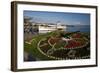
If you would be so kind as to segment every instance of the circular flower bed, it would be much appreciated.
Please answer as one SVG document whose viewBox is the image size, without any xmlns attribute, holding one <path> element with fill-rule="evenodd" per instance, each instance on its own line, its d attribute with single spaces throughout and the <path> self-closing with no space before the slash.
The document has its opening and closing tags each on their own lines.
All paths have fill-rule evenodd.
<svg viewBox="0 0 100 73">
<path fill-rule="evenodd" d="M 67 37 L 65 39 L 61 39 L 65 37 L 54 37 L 52 36 L 47 39 L 45 37 L 44 41 L 42 38 L 38 45 L 38 47 L 41 53 L 42 53 L 48 57 L 55 59 L 76 59 L 74 58 L 80 59 L 79 56 L 80 52 L 80 48 L 81 50 L 85 50 L 83 49 L 88 47 L 87 46 L 89 43 L 88 39 L 79 33 L 74 33 L 76 34 L 73 34 L 69 36 L 68 35 L 68 40 Z M 82 55 L 81 57 L 83 57 Z"/>
</svg>

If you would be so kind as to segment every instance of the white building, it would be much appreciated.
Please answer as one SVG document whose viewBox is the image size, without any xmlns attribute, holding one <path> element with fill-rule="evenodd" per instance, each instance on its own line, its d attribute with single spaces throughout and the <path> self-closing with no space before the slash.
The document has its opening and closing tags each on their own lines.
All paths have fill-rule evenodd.
<svg viewBox="0 0 100 73">
<path fill-rule="evenodd" d="M 53 24 L 44 24 L 41 26 L 39 26 L 39 33 L 45 33 L 57 30 L 61 30 L 65 31 L 66 30 L 66 26 L 65 25 L 57 24 L 51 25 Z"/>
<path fill-rule="evenodd" d="M 64 25 L 60 23 L 55 24 L 45 23 L 32 23 L 33 27 L 34 29 L 34 27 L 38 27 L 38 32 L 41 33 L 45 33 L 57 30 L 61 30 L 66 31 L 66 25 Z"/>
</svg>

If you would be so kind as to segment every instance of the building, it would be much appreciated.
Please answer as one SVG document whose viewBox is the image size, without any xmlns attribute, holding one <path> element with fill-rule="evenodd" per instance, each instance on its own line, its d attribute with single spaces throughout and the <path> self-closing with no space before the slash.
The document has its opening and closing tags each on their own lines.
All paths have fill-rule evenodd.
<svg viewBox="0 0 100 73">
<path fill-rule="evenodd" d="M 39 33 L 45 33 L 53 31 L 58 30 L 66 31 L 66 27 L 67 29 L 66 25 L 59 23 L 55 24 L 51 23 L 38 23 L 32 22 L 34 23 L 25 23 L 24 25 L 24 29 L 25 33 L 30 33 L 34 34 Z"/>
<path fill-rule="evenodd" d="M 41 23 L 37 24 L 38 28 L 38 32 L 41 33 L 45 33 L 53 31 L 58 30 L 66 31 L 66 25 L 62 25 L 61 23 L 54 24 L 50 23 Z"/>
</svg>

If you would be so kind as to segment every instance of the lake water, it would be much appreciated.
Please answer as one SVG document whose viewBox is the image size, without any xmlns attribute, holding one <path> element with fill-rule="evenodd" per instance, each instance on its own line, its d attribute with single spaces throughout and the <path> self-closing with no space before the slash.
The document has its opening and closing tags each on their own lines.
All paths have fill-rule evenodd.
<svg viewBox="0 0 100 73">
<path fill-rule="evenodd" d="M 73 26 L 67 26 L 67 27 L 66 31 L 71 32 L 79 31 L 82 32 L 90 32 L 90 25 L 75 25 Z"/>
</svg>

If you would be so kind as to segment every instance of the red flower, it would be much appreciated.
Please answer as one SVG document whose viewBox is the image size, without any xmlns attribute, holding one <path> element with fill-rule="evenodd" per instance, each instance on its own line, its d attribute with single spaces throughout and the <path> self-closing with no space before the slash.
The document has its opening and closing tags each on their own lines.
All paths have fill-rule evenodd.
<svg viewBox="0 0 100 73">
<path fill-rule="evenodd" d="M 77 33 L 77 34 L 72 35 L 72 38 L 81 38 L 81 34 Z"/>
<path fill-rule="evenodd" d="M 76 40 L 70 40 L 69 42 L 68 40 L 68 45 L 65 46 L 65 48 L 75 48 L 81 46 L 81 43 L 79 42 L 74 41 Z"/>
</svg>

